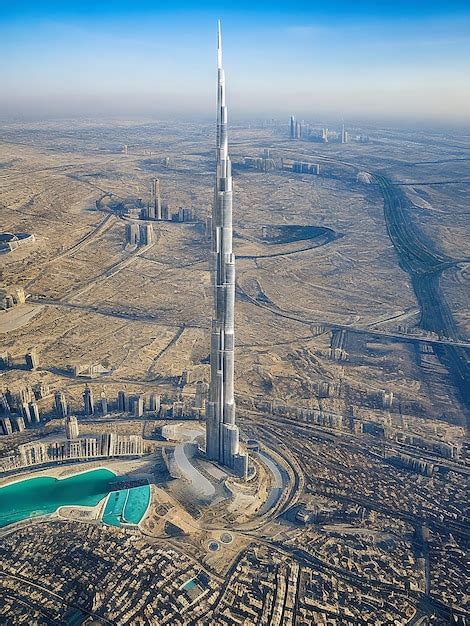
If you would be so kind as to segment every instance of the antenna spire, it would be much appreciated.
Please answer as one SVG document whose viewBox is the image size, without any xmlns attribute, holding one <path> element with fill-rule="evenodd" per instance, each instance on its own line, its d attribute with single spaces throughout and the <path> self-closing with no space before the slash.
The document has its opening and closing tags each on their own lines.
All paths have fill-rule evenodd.
<svg viewBox="0 0 470 626">
<path fill-rule="evenodd" d="M 222 49 L 221 28 L 221 22 L 219 18 L 218 23 L 218 38 L 217 51 L 218 69 L 222 69 Z"/>
</svg>

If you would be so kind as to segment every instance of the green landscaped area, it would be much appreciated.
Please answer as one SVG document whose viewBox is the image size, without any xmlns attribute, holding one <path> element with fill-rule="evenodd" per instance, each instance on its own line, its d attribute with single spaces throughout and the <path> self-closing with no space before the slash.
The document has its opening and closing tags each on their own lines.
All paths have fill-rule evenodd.
<svg viewBox="0 0 470 626">
<path fill-rule="evenodd" d="M 150 489 L 149 485 L 120 490 L 119 486 L 128 481 L 128 477 L 116 475 L 108 469 L 102 468 L 83 472 L 68 478 L 61 479 L 45 476 L 19 481 L 0 488 L 0 528 L 29 518 L 51 514 L 63 506 L 83 506 L 94 507 L 109 494 L 111 494 L 102 518 L 104 523 L 115 525 L 122 523 L 138 524 L 147 510 L 150 499 Z"/>
</svg>

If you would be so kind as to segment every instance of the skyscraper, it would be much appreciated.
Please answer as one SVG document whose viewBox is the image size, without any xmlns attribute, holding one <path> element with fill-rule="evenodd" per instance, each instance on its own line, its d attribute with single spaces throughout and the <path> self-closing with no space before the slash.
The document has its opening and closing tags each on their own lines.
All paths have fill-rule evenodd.
<svg viewBox="0 0 470 626">
<path fill-rule="evenodd" d="M 34 370 L 38 367 L 39 361 L 37 353 L 35 349 L 36 348 L 31 348 L 25 356 L 26 366 L 29 370 Z"/>
<path fill-rule="evenodd" d="M 296 121 L 294 116 L 291 116 L 289 122 L 289 131 L 290 139 L 295 139 L 296 137 Z"/>
<path fill-rule="evenodd" d="M 30 411 L 31 419 L 33 423 L 40 423 L 40 416 L 39 409 L 37 404 L 35 401 L 31 402 L 30 401 L 29 407 Z"/>
<path fill-rule="evenodd" d="M 152 191 L 153 215 L 154 219 L 161 220 L 162 218 L 162 207 L 160 193 L 160 182 L 158 178 L 154 178 L 152 182 Z"/>
<path fill-rule="evenodd" d="M 79 434 L 79 430 L 78 421 L 76 416 L 66 416 L 64 423 L 65 431 L 67 440 L 74 440 L 78 438 Z"/>
<path fill-rule="evenodd" d="M 151 393 L 149 399 L 149 403 L 148 410 L 157 413 L 160 411 L 161 401 L 160 395 L 159 395 L 155 393 Z"/>
<path fill-rule="evenodd" d="M 232 186 L 231 161 L 228 152 L 227 117 L 227 108 L 225 102 L 225 79 L 222 61 L 220 21 L 218 27 L 218 48 L 217 53 L 218 65 L 217 116 L 216 151 L 216 171 L 212 217 L 212 234 L 211 269 L 213 281 L 214 299 L 214 307 L 211 331 L 211 377 L 206 422 L 206 451 L 207 457 L 231 468 L 239 475 L 246 476 L 248 467 L 248 457 L 239 453 L 239 430 L 235 423 L 234 378 L 234 317 L 235 295 L 235 259 L 232 249 Z"/>
<path fill-rule="evenodd" d="M 21 412 L 23 417 L 25 421 L 25 423 L 31 423 L 31 417 L 29 404 L 27 402 L 23 402 L 21 406 Z"/>
<path fill-rule="evenodd" d="M 90 389 L 88 385 L 86 385 L 85 388 L 83 395 L 84 405 L 84 411 L 86 415 L 93 415 L 94 413 L 94 403 L 92 390 Z"/>
<path fill-rule="evenodd" d="M 107 415 L 108 413 L 108 401 L 105 393 L 104 390 L 101 394 L 100 401 L 100 411 L 102 415 Z"/>
<path fill-rule="evenodd" d="M 67 414 L 68 411 L 67 402 L 64 395 L 60 390 L 55 393 L 55 409 L 58 416 L 64 418 Z"/>
<path fill-rule="evenodd" d="M 25 423 L 24 419 L 22 415 L 18 415 L 15 419 L 16 430 L 19 432 L 23 432 L 25 429 Z"/>
<path fill-rule="evenodd" d="M 129 409 L 129 402 L 127 394 L 125 390 L 120 390 L 118 393 L 118 399 L 117 397 L 118 407 L 118 411 L 121 412 L 127 412 Z"/>
</svg>

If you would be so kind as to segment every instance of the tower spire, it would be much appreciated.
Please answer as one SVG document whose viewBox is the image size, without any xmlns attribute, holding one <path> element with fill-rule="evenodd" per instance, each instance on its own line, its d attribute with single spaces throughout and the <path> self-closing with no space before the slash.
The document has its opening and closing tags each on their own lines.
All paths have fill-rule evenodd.
<svg viewBox="0 0 470 626">
<path fill-rule="evenodd" d="M 217 61 L 218 61 L 217 65 L 218 69 L 222 69 L 222 49 L 221 28 L 221 22 L 219 18 L 218 23 L 218 29 L 217 50 Z"/>
</svg>

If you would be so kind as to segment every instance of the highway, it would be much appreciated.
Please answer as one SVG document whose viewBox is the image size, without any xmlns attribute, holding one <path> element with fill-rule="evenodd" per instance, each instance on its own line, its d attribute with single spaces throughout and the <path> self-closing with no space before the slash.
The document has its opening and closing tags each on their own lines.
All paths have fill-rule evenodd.
<svg viewBox="0 0 470 626">
<path fill-rule="evenodd" d="M 461 342 L 454 318 L 440 286 L 440 278 L 442 271 L 458 262 L 436 251 L 434 247 L 414 225 L 407 213 L 409 202 L 403 192 L 384 176 L 380 174 L 372 174 L 378 184 L 384 199 L 384 213 L 389 236 L 399 257 L 401 266 L 410 276 L 421 311 L 421 327 L 451 341 L 440 342 L 434 347 L 438 358 L 453 375 L 465 405 L 470 409 L 470 348 L 467 342 Z"/>
<path fill-rule="evenodd" d="M 40 265 L 41 272 L 25 284 L 25 289 L 29 289 L 42 274 L 45 268 L 59 260 L 79 251 L 82 248 L 90 243 L 95 238 L 102 234 L 107 230 L 112 227 L 116 220 L 117 219 L 113 213 L 107 213 L 94 227 L 75 244 Z"/>
<path fill-rule="evenodd" d="M 354 332 L 371 336 L 384 337 L 399 340 L 400 342 L 423 343 L 434 345 L 450 345 L 465 348 L 470 348 L 470 341 L 449 338 L 449 339 L 427 337 L 396 332 L 390 332 L 370 328 L 370 324 L 363 327 L 353 325 L 330 322 L 325 320 L 309 319 L 296 315 L 290 313 L 284 309 L 279 308 L 257 300 L 246 292 L 237 280 L 236 288 L 239 294 L 254 305 L 268 310 L 273 314 L 277 316 L 296 321 L 309 326 L 313 325 L 322 326 L 330 330 L 347 330 Z M 384 320 L 377 323 L 384 323 Z M 294 343 L 299 340 L 293 340 Z"/>
</svg>

